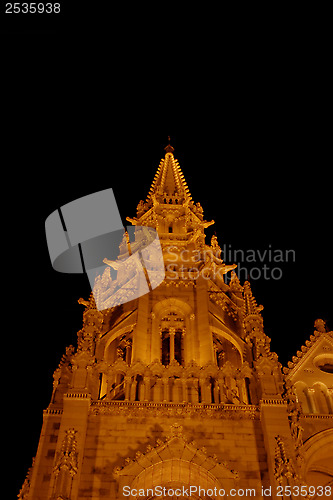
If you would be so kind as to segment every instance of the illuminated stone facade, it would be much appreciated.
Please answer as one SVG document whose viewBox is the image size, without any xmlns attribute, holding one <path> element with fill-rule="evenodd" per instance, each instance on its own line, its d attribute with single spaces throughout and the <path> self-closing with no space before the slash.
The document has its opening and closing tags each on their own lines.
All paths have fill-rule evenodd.
<svg viewBox="0 0 333 500">
<path fill-rule="evenodd" d="M 37 454 L 19 495 L 20 500 L 114 500 L 122 498 L 208 498 L 193 490 L 192 496 L 142 495 L 157 486 L 176 490 L 182 487 L 197 486 L 214 492 L 209 498 L 220 499 L 219 491 L 242 491 L 233 498 L 251 496 L 243 490 L 256 489 L 256 498 L 277 498 L 278 486 L 330 485 L 333 478 L 333 335 L 320 319 L 316 322 L 314 335 L 283 371 L 275 353 L 270 350 L 270 339 L 264 332 L 262 309 L 255 300 L 249 282 L 240 283 L 232 263 L 223 263 L 217 238 L 213 236 L 210 245 L 206 245 L 204 229 L 213 223 L 205 221 L 201 204 L 193 202 L 184 177 L 169 145 L 157 171 L 147 198 L 138 204 L 136 217 L 128 220 L 135 226 L 149 226 L 157 229 L 162 247 L 166 269 L 165 279 L 159 287 L 133 301 L 105 310 L 97 310 L 93 295 L 87 300 L 79 299 L 84 307 L 82 328 L 78 333 L 77 349 L 69 345 L 54 374 L 54 386 L 50 405 L 44 412 L 44 421 Z M 138 492 L 138 496 L 123 496 L 129 490 Z M 101 287 L 102 279 L 96 279 L 96 287 Z M 223 276 L 232 273 L 228 284 Z"/>
</svg>

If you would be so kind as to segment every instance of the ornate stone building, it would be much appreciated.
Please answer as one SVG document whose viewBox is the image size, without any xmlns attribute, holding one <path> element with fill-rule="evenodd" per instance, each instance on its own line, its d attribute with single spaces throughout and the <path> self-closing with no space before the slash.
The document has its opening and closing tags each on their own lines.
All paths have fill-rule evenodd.
<svg viewBox="0 0 333 500">
<path fill-rule="evenodd" d="M 114 500 L 122 498 L 164 498 L 219 499 L 228 494 L 234 498 L 248 497 L 263 498 L 329 498 L 330 484 L 333 489 L 333 335 L 321 320 L 316 320 L 314 333 L 286 368 L 282 369 L 277 356 L 270 348 L 270 339 L 264 331 L 262 308 L 255 300 L 249 282 L 241 284 L 232 266 L 223 262 L 217 239 L 214 235 L 209 246 L 205 242 L 205 229 L 214 222 L 205 221 L 200 203 L 194 203 L 172 148 L 168 144 L 146 200 L 138 204 L 136 217 L 128 220 L 134 226 L 148 226 L 157 229 L 162 247 L 166 272 L 164 282 L 152 291 L 134 300 L 107 309 L 106 274 L 96 280 L 94 292 L 88 300 L 79 299 L 84 307 L 82 328 L 78 333 L 78 347 L 69 346 L 54 374 L 52 400 L 46 409 L 37 454 L 19 495 L 20 500 Z M 227 285 L 224 275 L 230 272 L 232 277 Z"/>
</svg>

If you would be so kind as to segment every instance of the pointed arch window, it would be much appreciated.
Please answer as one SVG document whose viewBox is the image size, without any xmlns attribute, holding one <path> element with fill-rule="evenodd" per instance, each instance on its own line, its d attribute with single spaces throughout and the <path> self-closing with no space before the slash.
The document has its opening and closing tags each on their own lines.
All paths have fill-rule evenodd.
<svg viewBox="0 0 333 500">
<path fill-rule="evenodd" d="M 183 333 L 182 329 L 177 329 L 175 330 L 174 339 L 174 358 L 178 363 L 182 365 L 183 363 Z"/>
<path fill-rule="evenodd" d="M 170 340 L 169 329 L 163 329 L 162 332 L 162 364 L 166 366 L 170 363 Z"/>
</svg>

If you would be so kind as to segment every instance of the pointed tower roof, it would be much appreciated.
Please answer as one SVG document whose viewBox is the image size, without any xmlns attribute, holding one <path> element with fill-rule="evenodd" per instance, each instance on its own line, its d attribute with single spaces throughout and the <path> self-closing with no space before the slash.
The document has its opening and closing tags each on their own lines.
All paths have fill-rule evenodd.
<svg viewBox="0 0 333 500">
<path fill-rule="evenodd" d="M 133 218 L 127 217 L 126 220 L 137 226 L 149 226 L 157 229 L 160 240 L 163 244 L 170 246 L 171 242 L 176 245 L 185 246 L 191 241 L 203 245 L 205 238 L 205 229 L 214 223 L 214 221 L 204 221 L 203 210 L 200 203 L 194 203 L 188 187 L 181 169 L 173 153 L 174 149 L 170 142 L 165 148 L 165 157 L 161 160 L 155 175 L 145 202 L 141 200 L 137 206 L 137 216 Z"/>
<path fill-rule="evenodd" d="M 170 143 L 164 148 L 166 152 L 165 158 L 161 160 L 160 164 L 153 180 L 147 199 L 149 202 L 154 196 L 158 201 L 162 201 L 164 198 L 171 197 L 177 198 L 179 199 L 178 203 L 182 203 L 185 201 L 191 201 L 192 199 L 190 192 L 178 162 L 174 157 L 173 153 L 174 149 Z"/>
</svg>

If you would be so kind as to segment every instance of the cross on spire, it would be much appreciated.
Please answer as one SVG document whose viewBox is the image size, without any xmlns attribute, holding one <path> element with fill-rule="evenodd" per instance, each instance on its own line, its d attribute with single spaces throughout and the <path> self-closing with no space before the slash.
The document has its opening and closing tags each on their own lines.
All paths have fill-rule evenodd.
<svg viewBox="0 0 333 500">
<path fill-rule="evenodd" d="M 164 148 L 167 154 L 168 153 L 172 153 L 173 155 L 174 150 L 175 149 L 171 146 L 170 141 L 171 140 L 169 135 L 168 138 L 169 144 Z"/>
</svg>

